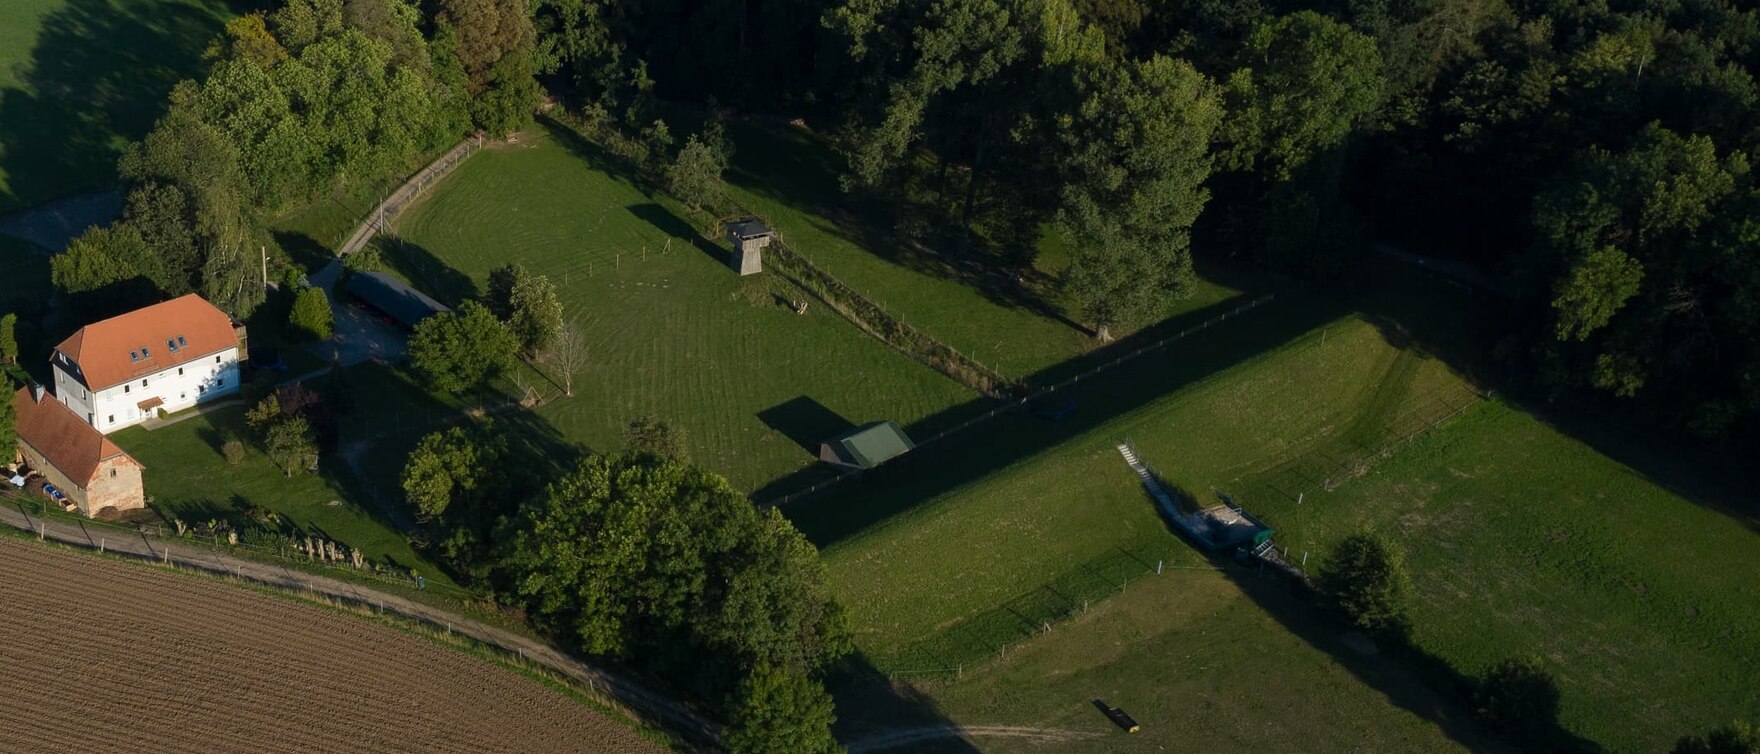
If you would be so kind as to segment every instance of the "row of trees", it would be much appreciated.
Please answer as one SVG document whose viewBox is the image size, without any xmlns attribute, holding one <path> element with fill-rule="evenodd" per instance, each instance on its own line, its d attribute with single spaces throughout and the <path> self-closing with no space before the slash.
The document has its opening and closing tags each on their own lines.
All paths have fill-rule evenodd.
<svg viewBox="0 0 1760 754">
<path fill-rule="evenodd" d="M 125 151 L 118 170 L 130 187 L 120 223 L 86 232 L 51 262 L 53 283 L 89 316 L 107 314 L 194 291 L 241 320 L 264 301 L 263 257 L 277 246 L 265 226 L 274 215 L 291 205 L 348 185 L 376 182 L 401 171 L 419 155 L 445 148 L 474 128 L 502 134 L 527 122 L 540 92 L 532 75 L 535 35 L 530 14 L 521 0 L 440 0 L 431 16 L 411 0 L 287 0 L 272 12 L 247 14 L 232 21 L 208 52 L 212 64 L 204 80 L 182 82 L 171 92 L 166 112 L 148 136 Z"/>
<path fill-rule="evenodd" d="M 587 454 L 540 490 L 529 469 L 535 460 L 516 457 L 517 438 L 493 421 L 449 428 L 426 436 L 411 455 L 403 473 L 403 491 L 435 532 L 449 562 L 526 608 L 535 621 L 585 651 L 650 669 L 725 710 L 731 749 L 741 752 L 827 752 L 837 749 L 830 732 L 832 701 L 817 679 L 831 663 L 851 650 L 847 620 L 831 595 L 816 549 L 776 510 L 761 512 L 722 478 L 682 461 L 683 436 L 664 422 L 647 417 L 630 423 L 624 455 Z"/>
</svg>

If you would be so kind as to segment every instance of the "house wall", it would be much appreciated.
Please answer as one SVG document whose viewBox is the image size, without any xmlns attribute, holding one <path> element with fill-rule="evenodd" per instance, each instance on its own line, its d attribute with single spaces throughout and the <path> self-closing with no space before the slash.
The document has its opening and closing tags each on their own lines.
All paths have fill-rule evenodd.
<svg viewBox="0 0 1760 754">
<path fill-rule="evenodd" d="M 90 423 L 93 412 L 92 403 L 92 396 L 80 377 L 70 371 L 69 367 L 63 364 L 64 357 L 58 351 L 52 364 L 54 379 L 53 395 L 77 415 Z"/>
<path fill-rule="evenodd" d="M 50 464 L 44 456 L 35 448 L 20 440 L 19 449 L 29 467 L 42 475 L 53 485 L 62 491 L 71 500 L 77 504 L 82 511 L 86 511 L 87 494 L 83 484 L 76 484 L 59 469 Z"/>
<path fill-rule="evenodd" d="M 97 392 L 87 404 L 76 405 L 77 401 L 62 396 L 63 390 L 59 367 L 57 371 L 57 396 L 80 416 L 88 418 L 92 425 L 106 434 L 138 423 L 154 415 L 157 409 L 142 411 L 137 404 L 155 397 L 163 401 L 162 409 L 173 412 L 237 392 L 240 388 L 239 348 L 233 347 L 152 374 L 137 376 L 126 383 Z"/>
<path fill-rule="evenodd" d="M 107 508 L 114 508 L 120 511 L 145 507 L 144 482 L 141 466 L 124 458 L 113 458 L 100 463 L 85 495 L 87 502 L 82 509 L 89 517 Z"/>
</svg>

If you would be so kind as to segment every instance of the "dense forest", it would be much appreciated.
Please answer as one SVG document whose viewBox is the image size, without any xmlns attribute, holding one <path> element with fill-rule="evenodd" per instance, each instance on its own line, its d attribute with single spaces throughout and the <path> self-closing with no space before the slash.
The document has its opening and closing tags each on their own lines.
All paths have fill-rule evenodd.
<svg viewBox="0 0 1760 754">
<path fill-rule="evenodd" d="M 1344 278 L 1378 244 L 1475 263 L 1521 312 L 1497 355 L 1550 392 L 1606 396 L 1706 438 L 1752 437 L 1760 421 L 1760 200 L 1747 162 L 1760 137 L 1753 72 L 1760 63 L 1760 17 L 1725 0 L 1658 2 L 1435 0 L 1293 3 L 1130 0 L 433 0 L 293 0 L 234 20 L 210 50 L 206 80 L 179 85 L 154 132 L 124 156 L 119 171 L 131 185 L 124 222 L 80 239 L 54 265 L 57 287 L 99 312 L 194 289 L 242 316 L 262 297 L 250 282 L 267 219 L 294 202 L 404 166 L 477 128 L 497 135 L 521 128 L 544 95 L 665 159 L 679 145 L 656 108 L 663 99 L 748 116 L 803 118 L 847 157 L 845 188 L 891 213 L 900 234 L 1005 274 L 1028 267 L 1049 237 L 1071 257 L 1058 282 L 1097 336 L 1145 322 L 1192 283 L 1194 250 L 1313 280 Z"/>
<path fill-rule="evenodd" d="M 952 254 L 983 247 L 1002 268 L 1029 263 L 1043 231 L 1061 235 L 1074 260 L 1062 282 L 1095 330 L 1138 322 L 1191 281 L 1190 252 L 1246 259 L 1279 272 L 1322 280 L 1342 276 L 1377 243 L 1471 262 L 1492 275 L 1522 313 L 1498 354 L 1547 389 L 1611 396 L 1705 437 L 1752 436 L 1760 409 L 1760 212 L 1747 158 L 1760 139 L 1753 74 L 1760 61 L 1760 22 L 1754 10 L 1723 0 L 1660 2 L 1449 0 L 1302 2 L 1166 0 L 741 0 L 627 2 L 543 0 L 537 10 L 540 70 L 551 72 L 551 89 L 642 123 L 641 102 L 657 97 L 805 119 L 834 138 L 848 158 L 847 187 L 889 200 L 901 227 Z"/>
</svg>

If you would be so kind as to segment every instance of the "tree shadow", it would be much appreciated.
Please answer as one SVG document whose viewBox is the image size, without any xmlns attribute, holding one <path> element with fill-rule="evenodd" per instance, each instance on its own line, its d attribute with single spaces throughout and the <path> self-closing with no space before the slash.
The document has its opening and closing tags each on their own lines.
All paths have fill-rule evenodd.
<svg viewBox="0 0 1760 754">
<path fill-rule="evenodd" d="M 835 699 L 837 719 L 833 729 L 839 741 L 847 746 L 871 737 L 905 729 L 952 727 L 954 723 L 940 711 L 932 698 L 905 682 L 895 681 L 877 668 L 865 655 L 858 651 L 842 661 L 827 675 L 826 686 Z M 947 754 L 975 754 L 980 750 L 968 741 L 954 735 L 875 749 L 881 751 L 943 752 Z"/>
<path fill-rule="evenodd" d="M 321 269 L 335 259 L 335 254 L 327 245 L 303 232 L 284 230 L 276 230 L 271 233 L 276 244 L 295 265 L 309 272 L 315 272 Z"/>
<path fill-rule="evenodd" d="M 184 2 L 114 3 L 107 0 L 68 0 L 43 18 L 29 59 L 16 74 L 26 87 L 0 90 L 0 164 L 8 183 L 0 189 L 0 207 L 29 205 L 86 188 L 107 185 L 115 181 L 115 165 L 125 143 L 143 137 L 165 109 L 167 93 L 177 81 L 197 76 L 204 67 L 202 53 L 228 16 L 255 3 L 238 0 L 188 0 Z"/>
<path fill-rule="evenodd" d="M 678 238 L 686 240 L 691 246 L 721 265 L 727 265 L 731 251 L 703 237 L 696 228 L 686 221 L 659 204 L 649 203 L 631 205 L 625 208 L 632 215 L 650 224 L 670 238 Z"/>
<path fill-rule="evenodd" d="M 387 264 L 394 271 L 401 274 L 433 298 L 453 308 L 466 300 L 479 299 L 483 294 L 476 281 L 456 269 L 422 245 L 403 239 L 381 239 L 380 246 Z"/>
<path fill-rule="evenodd" d="M 755 415 L 766 425 L 787 437 L 812 455 L 817 456 L 822 441 L 854 427 L 853 423 L 812 398 L 803 395 L 759 412 Z"/>
</svg>

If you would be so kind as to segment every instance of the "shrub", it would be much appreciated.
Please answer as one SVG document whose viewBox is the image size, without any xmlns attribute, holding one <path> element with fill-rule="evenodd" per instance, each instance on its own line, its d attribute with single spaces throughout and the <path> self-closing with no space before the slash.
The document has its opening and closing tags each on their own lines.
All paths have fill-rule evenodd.
<svg viewBox="0 0 1760 754">
<path fill-rule="evenodd" d="M 234 439 L 223 443 L 221 450 L 226 461 L 229 465 L 236 466 L 240 465 L 245 457 L 245 446 L 241 441 Z"/>
<path fill-rule="evenodd" d="M 1475 704 L 1476 715 L 1487 727 L 1514 740 L 1530 741 L 1541 737 L 1556 725 L 1560 694 L 1556 681 L 1539 658 L 1511 658 L 1499 662 L 1488 670 L 1477 685 Z"/>
<path fill-rule="evenodd" d="M 1376 631 L 1393 629 L 1403 625 L 1411 588 L 1402 553 L 1385 535 L 1361 533 L 1340 541 L 1319 571 L 1317 588 L 1328 605 L 1345 616 L 1351 625 L 1365 630 Z"/>
<path fill-rule="evenodd" d="M 772 666 L 761 666 L 742 682 L 733 701 L 726 739 L 728 750 L 737 754 L 827 754 L 841 751 L 829 728 L 835 720 L 832 698 L 821 684 L 803 674 Z"/>
<path fill-rule="evenodd" d="M 333 333 L 333 316 L 328 298 L 321 288 L 309 287 L 300 291 L 296 297 L 288 319 L 290 334 L 301 339 L 319 341 L 329 339 Z"/>
<path fill-rule="evenodd" d="M 684 430 L 652 416 L 645 416 L 629 422 L 624 431 L 623 436 L 626 449 L 630 453 L 682 460 L 687 460 L 685 445 L 685 435 Z"/>
<path fill-rule="evenodd" d="M 1760 754 L 1760 731 L 1742 721 L 1736 721 L 1713 730 L 1703 737 L 1695 736 L 1686 736 L 1679 739 L 1672 750 L 1672 754 Z"/>
</svg>

